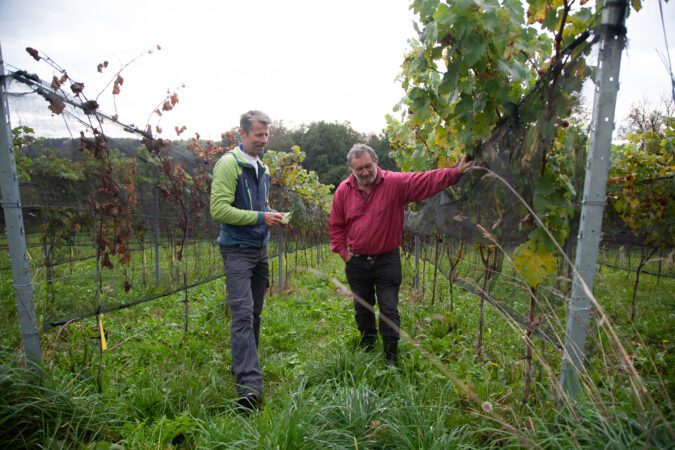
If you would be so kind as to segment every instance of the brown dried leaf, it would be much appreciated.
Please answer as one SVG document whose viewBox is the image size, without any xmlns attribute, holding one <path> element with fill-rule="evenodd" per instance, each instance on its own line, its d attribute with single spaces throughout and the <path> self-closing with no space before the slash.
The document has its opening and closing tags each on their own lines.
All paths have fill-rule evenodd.
<svg viewBox="0 0 675 450">
<path fill-rule="evenodd" d="M 119 259 L 120 264 L 125 265 L 130 262 L 130 254 L 129 252 L 125 252 L 123 256 Z"/>
<path fill-rule="evenodd" d="M 30 47 L 27 47 L 26 50 L 29 54 L 31 56 L 37 61 L 39 61 L 41 58 L 38 53 L 38 51 Z"/>
<path fill-rule="evenodd" d="M 76 83 L 71 84 L 71 89 L 73 93 L 77 96 L 83 91 L 84 87 L 84 83 L 74 82 Z"/>
<path fill-rule="evenodd" d="M 60 114 L 63 110 L 65 108 L 65 104 L 62 99 L 58 96 L 54 94 L 48 94 L 48 99 L 50 103 L 49 110 L 56 114 Z"/>
<path fill-rule="evenodd" d="M 159 192 L 162 196 L 164 199 L 169 198 L 170 194 L 168 190 L 164 185 L 160 184 L 159 183 L 158 187 Z"/>
<path fill-rule="evenodd" d="M 92 114 L 98 109 L 99 105 L 95 100 L 91 100 L 82 104 L 83 111 L 87 114 Z"/>
<path fill-rule="evenodd" d="M 107 267 L 111 269 L 114 267 L 111 261 L 110 260 L 108 251 L 103 254 L 103 256 L 101 264 L 102 266 Z"/>
<path fill-rule="evenodd" d="M 110 244 L 105 237 L 101 236 L 97 236 L 96 240 L 99 252 L 100 251 L 104 251 Z"/>
<path fill-rule="evenodd" d="M 113 95 L 118 95 L 120 92 L 120 86 L 123 85 L 124 80 L 118 73 L 118 75 L 114 83 L 113 90 Z"/>
</svg>

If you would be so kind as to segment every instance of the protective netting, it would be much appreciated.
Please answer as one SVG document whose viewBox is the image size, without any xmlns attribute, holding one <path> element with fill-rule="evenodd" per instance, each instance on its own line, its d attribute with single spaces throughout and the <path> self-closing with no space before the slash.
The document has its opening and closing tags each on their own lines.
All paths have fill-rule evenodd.
<svg viewBox="0 0 675 450">
<path fill-rule="evenodd" d="M 527 235 L 522 232 L 522 220 L 528 213 L 522 200 L 531 205 L 534 189 L 534 183 L 541 167 L 541 157 L 544 145 L 532 146 L 527 154 L 522 154 L 523 142 L 531 130 L 528 124 L 518 123 L 517 117 L 512 117 L 498 126 L 489 142 L 481 146 L 474 156 L 476 165 L 489 169 L 489 172 L 478 169 L 466 174 L 457 185 L 429 199 L 419 212 L 409 212 L 406 218 L 406 230 L 429 235 L 437 233 L 458 238 L 469 242 L 491 244 L 492 240 L 485 235 L 486 230 L 504 245 L 516 245 L 526 240 Z M 505 182 L 516 187 L 519 194 L 515 194 L 506 188 Z M 497 174 L 502 180 L 491 175 Z"/>
<path fill-rule="evenodd" d="M 592 44 L 586 42 L 590 33 L 585 33 L 564 51 L 564 57 L 550 67 L 518 105 L 512 105 L 511 114 L 501 119 L 493 129 L 488 140 L 467 152 L 474 160 L 476 169 L 466 174 L 456 186 L 428 200 L 421 211 L 408 213 L 405 228 L 412 232 L 431 235 L 437 232 L 447 236 L 453 236 L 472 243 L 489 244 L 496 240 L 505 247 L 515 246 L 527 240 L 527 231 L 523 231 L 524 220 L 528 215 L 526 205 L 532 205 L 537 181 L 543 174 L 542 168 L 556 137 L 556 130 L 550 124 L 556 120 L 556 114 L 568 115 L 571 111 L 552 112 L 550 105 L 557 96 L 565 95 L 563 91 L 568 90 L 572 93 L 581 87 L 573 84 L 577 76 L 575 72 L 584 64 L 584 55 Z M 552 76 L 556 76 L 556 84 L 551 83 Z M 579 192 L 583 186 L 575 186 Z M 541 109 L 548 105 L 548 110 Z"/>
<path fill-rule="evenodd" d="M 586 42 L 591 33 L 584 33 L 567 48 L 565 57 L 550 67 L 518 105 L 513 105 L 512 113 L 500 120 L 492 130 L 488 140 L 465 152 L 475 161 L 475 169 L 461 178 L 458 184 L 415 206 L 406 212 L 405 231 L 430 237 L 437 233 L 476 244 L 491 245 L 496 242 L 504 248 L 511 249 L 528 240 L 528 234 L 537 226 L 529 208 L 536 204 L 537 188 L 543 198 L 548 195 L 547 190 L 558 189 L 551 183 L 539 181 L 545 177 L 545 166 L 560 166 L 554 169 L 568 176 L 573 210 L 564 212 L 562 204 L 559 209 L 561 215 L 568 215 L 569 227 L 567 238 L 575 244 L 583 191 L 588 139 L 586 135 L 570 133 L 563 138 L 572 110 L 553 111 L 558 107 L 553 99 L 557 96 L 568 97 L 579 89 L 577 73 L 587 55 L 594 47 L 595 41 Z M 629 227 L 619 216 L 611 203 L 606 203 L 603 223 L 603 242 L 613 245 L 655 246 L 649 236 L 658 228 L 660 235 L 656 247 L 671 248 L 675 245 L 675 222 L 664 217 L 657 226 Z M 646 188 L 665 193 L 658 201 L 667 203 L 675 201 L 675 186 L 672 175 L 649 180 Z M 563 146 L 566 159 L 562 161 L 553 156 L 555 146 Z M 552 73 L 556 73 L 556 85 L 551 84 Z M 559 242 L 570 251 L 575 249 Z"/>
<path fill-rule="evenodd" d="M 215 161 L 234 143 L 232 133 L 224 133 L 222 142 L 215 143 L 193 140 L 175 142 L 153 138 L 149 129 L 143 131 L 87 106 L 89 102 L 82 96 L 72 96 L 26 72 L 14 72 L 7 77 L 11 125 L 18 131 L 15 138 L 22 210 L 35 304 L 40 324 L 44 328 L 153 300 L 223 276 L 223 264 L 216 240 L 220 227 L 209 216 L 210 175 Z M 279 211 L 292 211 L 295 227 L 273 232 L 269 247 L 271 259 L 289 245 L 295 252 L 320 244 L 327 213 L 320 207 L 312 204 L 283 184 L 278 172 L 269 202 Z M 8 243 L 4 235 L 0 244 L 0 271 L 5 280 L 11 279 Z M 280 173 L 284 167 L 270 167 Z"/>
</svg>

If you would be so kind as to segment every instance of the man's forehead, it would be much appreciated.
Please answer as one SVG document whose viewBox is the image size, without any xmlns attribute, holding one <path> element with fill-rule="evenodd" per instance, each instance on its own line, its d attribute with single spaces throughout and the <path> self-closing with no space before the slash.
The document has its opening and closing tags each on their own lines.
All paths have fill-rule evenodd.
<svg viewBox="0 0 675 450">
<path fill-rule="evenodd" d="M 265 124 L 261 122 L 257 121 L 254 121 L 252 124 L 252 128 L 264 129 L 268 130 L 270 127 L 270 125 L 269 124 Z"/>
<path fill-rule="evenodd" d="M 254 121 L 251 126 L 250 132 L 246 132 L 241 128 L 240 127 L 240 131 L 247 133 L 245 134 L 252 133 L 258 134 L 261 133 L 269 133 L 270 125 L 266 124 L 261 123 L 263 122 Z"/>
<path fill-rule="evenodd" d="M 374 163 L 374 161 L 370 155 L 368 154 L 364 154 L 363 156 L 357 157 L 356 156 L 352 158 L 352 166 L 354 167 L 359 166 L 363 166 Z"/>
</svg>

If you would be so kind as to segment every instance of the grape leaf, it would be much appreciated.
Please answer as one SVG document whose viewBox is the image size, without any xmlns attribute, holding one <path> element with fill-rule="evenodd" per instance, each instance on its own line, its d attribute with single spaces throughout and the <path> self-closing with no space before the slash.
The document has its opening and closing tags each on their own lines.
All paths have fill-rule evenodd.
<svg viewBox="0 0 675 450">
<path fill-rule="evenodd" d="M 513 258 L 513 263 L 523 275 L 529 286 L 534 287 L 541 283 L 550 274 L 555 273 L 557 266 L 557 261 L 553 251 L 547 251 L 544 246 L 539 246 L 531 240 L 516 248 Z"/>
</svg>

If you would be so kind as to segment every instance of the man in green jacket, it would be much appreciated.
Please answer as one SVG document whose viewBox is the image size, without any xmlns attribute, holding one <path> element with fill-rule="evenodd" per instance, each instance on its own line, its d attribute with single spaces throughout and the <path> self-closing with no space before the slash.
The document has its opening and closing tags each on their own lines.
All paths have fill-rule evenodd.
<svg viewBox="0 0 675 450">
<path fill-rule="evenodd" d="M 239 133 L 241 140 L 240 146 L 224 154 L 215 165 L 213 170 L 210 209 L 211 217 L 220 224 L 220 234 L 217 240 L 225 267 L 227 298 L 227 304 L 232 313 L 231 336 L 232 366 L 239 398 L 238 403 L 245 408 L 260 408 L 262 404 L 262 375 L 257 351 L 260 329 L 260 320 L 269 273 L 267 246 L 269 227 L 281 226 L 283 215 L 269 208 L 268 201 L 270 177 L 268 169 L 261 159 L 268 139 L 271 120 L 264 112 L 250 111 L 241 116 Z"/>
</svg>

